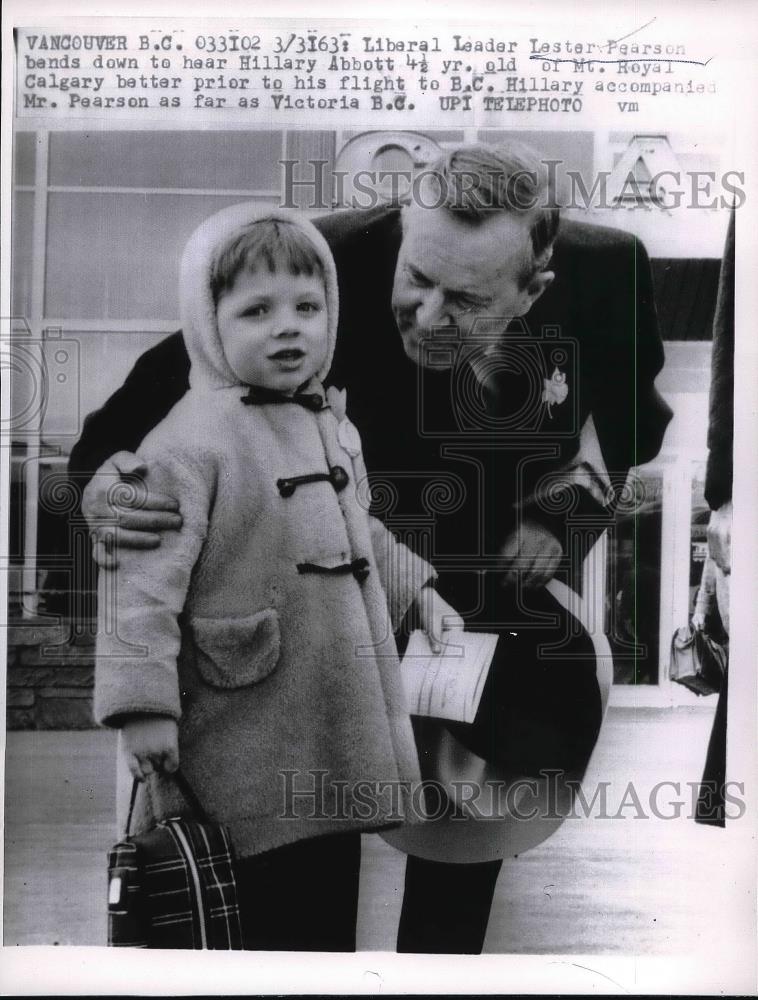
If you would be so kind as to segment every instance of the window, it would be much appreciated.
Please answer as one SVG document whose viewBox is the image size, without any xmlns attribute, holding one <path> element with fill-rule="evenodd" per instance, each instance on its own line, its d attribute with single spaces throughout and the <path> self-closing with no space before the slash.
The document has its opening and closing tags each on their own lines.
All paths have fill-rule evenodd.
<svg viewBox="0 0 758 1000">
<path fill-rule="evenodd" d="M 14 208 L 12 242 L 12 290 L 17 332 L 12 377 L 13 427 L 11 600 L 34 614 L 40 586 L 63 591 L 67 585 L 62 565 L 72 552 L 67 512 L 50 499 L 85 415 L 100 406 L 124 379 L 137 357 L 179 326 L 177 287 L 179 263 L 186 239 L 203 218 L 222 207 L 252 198 L 271 205 L 280 203 L 280 162 L 284 157 L 334 161 L 335 134 L 330 131 L 112 131 L 53 132 L 42 130 L 16 132 L 14 139 Z"/>
</svg>

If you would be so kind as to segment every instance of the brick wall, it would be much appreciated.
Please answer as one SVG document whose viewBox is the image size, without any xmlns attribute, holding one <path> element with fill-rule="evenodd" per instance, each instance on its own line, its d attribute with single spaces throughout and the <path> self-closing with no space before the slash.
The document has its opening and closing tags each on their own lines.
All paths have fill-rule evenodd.
<svg viewBox="0 0 758 1000">
<path fill-rule="evenodd" d="M 75 637 L 67 620 L 52 623 L 39 621 L 17 621 L 8 628 L 7 711 L 7 729 L 87 729 L 95 727 L 92 712 L 92 692 L 94 668 L 94 637 L 90 634 Z"/>
</svg>

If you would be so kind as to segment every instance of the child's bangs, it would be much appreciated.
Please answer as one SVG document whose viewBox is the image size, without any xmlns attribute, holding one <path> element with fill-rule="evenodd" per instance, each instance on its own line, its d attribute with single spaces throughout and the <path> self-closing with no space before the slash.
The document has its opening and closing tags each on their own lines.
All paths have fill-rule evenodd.
<svg viewBox="0 0 758 1000">
<path fill-rule="evenodd" d="M 252 272 L 265 266 L 271 274 L 279 270 L 287 270 L 294 276 L 306 275 L 324 277 L 323 265 L 320 257 L 307 235 L 297 226 L 288 222 L 276 220 L 264 220 L 253 223 L 220 253 L 213 270 L 211 282 L 215 300 L 233 285 L 238 274 L 243 271 Z"/>
</svg>

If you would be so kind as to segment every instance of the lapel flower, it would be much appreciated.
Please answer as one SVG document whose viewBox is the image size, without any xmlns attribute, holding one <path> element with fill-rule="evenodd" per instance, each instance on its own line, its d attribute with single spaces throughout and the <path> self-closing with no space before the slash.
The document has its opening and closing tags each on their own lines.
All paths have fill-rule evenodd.
<svg viewBox="0 0 758 1000">
<path fill-rule="evenodd" d="M 547 404 L 548 415 L 552 418 L 552 408 L 553 404 L 559 405 L 563 403 L 567 397 L 568 393 L 568 386 L 566 382 L 566 374 L 562 372 L 556 367 L 550 379 L 543 379 L 543 386 L 542 401 Z"/>
</svg>

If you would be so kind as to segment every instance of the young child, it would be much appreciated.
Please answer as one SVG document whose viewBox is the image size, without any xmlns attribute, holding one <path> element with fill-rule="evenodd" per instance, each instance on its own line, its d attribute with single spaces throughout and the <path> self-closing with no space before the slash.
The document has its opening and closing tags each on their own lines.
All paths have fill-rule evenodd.
<svg viewBox="0 0 758 1000">
<path fill-rule="evenodd" d="M 434 572 L 366 512 L 356 489 L 365 476 L 357 431 L 344 414 L 344 393 L 322 390 L 335 345 L 338 308 L 336 272 L 328 246 L 313 225 L 292 212 L 266 211 L 247 204 L 225 209 L 201 224 L 183 253 L 180 290 L 184 336 L 191 361 L 190 390 L 144 441 L 139 451 L 149 470 L 149 489 L 176 497 L 183 515 L 182 531 L 166 534 L 156 551 L 122 551 L 111 596 L 102 587 L 94 711 L 100 724 L 120 727 L 132 774 L 144 780 L 138 797 L 136 831 L 187 809 L 170 775 L 179 763 L 208 815 L 228 826 L 238 860 L 236 872 L 246 948 L 354 950 L 361 831 L 396 823 L 404 798 L 388 789 L 366 802 L 366 789 L 407 787 L 419 779 L 418 762 L 392 632 L 415 601 L 421 625 L 434 635 L 461 621 L 429 585 Z"/>
</svg>

